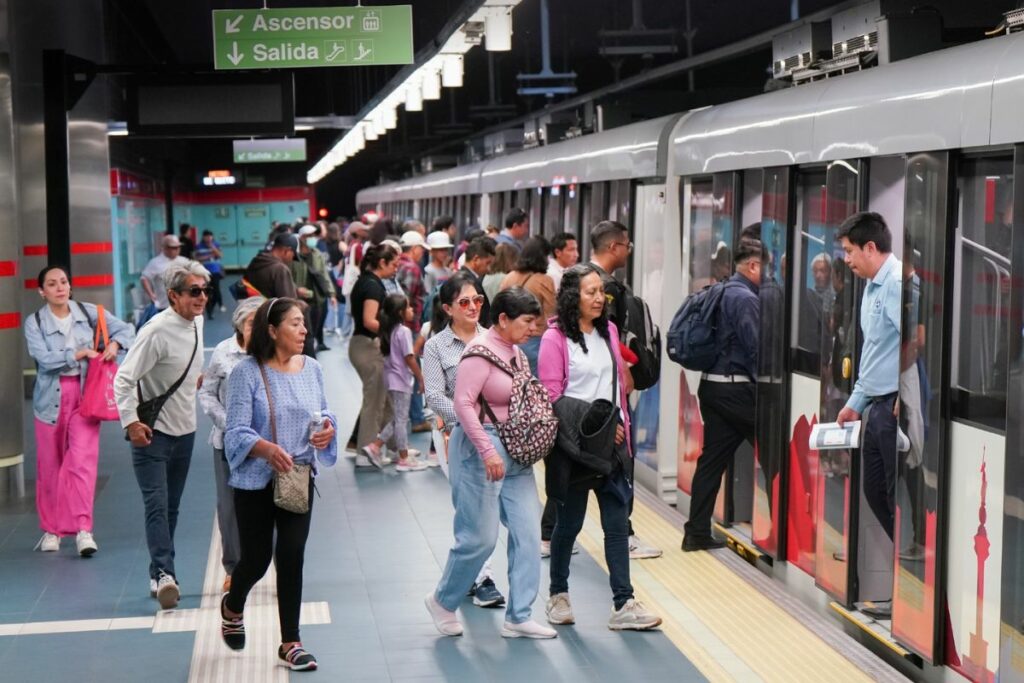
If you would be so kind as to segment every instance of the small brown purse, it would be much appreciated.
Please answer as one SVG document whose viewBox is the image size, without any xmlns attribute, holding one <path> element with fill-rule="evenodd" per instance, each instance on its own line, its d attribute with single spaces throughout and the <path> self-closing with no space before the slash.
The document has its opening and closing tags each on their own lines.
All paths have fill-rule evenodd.
<svg viewBox="0 0 1024 683">
<path fill-rule="evenodd" d="M 281 509 L 297 514 L 307 514 L 310 509 L 310 493 L 311 465 L 294 463 L 288 472 L 274 472 L 274 504 Z M 272 441 L 277 444 L 275 410 L 267 376 L 263 364 L 258 363 L 265 388 L 267 397 Z"/>
</svg>

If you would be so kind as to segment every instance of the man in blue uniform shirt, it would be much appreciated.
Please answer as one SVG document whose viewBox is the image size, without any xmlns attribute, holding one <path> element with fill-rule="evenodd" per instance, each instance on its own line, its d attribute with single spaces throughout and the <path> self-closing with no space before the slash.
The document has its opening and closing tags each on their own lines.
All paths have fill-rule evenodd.
<svg viewBox="0 0 1024 683">
<path fill-rule="evenodd" d="M 882 216 L 873 212 L 861 212 L 851 216 L 840 226 L 838 235 L 845 253 L 845 261 L 854 274 L 868 281 L 862 297 L 860 319 L 863 341 L 857 378 L 851 396 L 836 418 L 839 424 L 860 419 L 866 413 L 861 449 L 864 493 L 870 507 L 889 537 L 893 539 L 895 486 L 897 463 L 897 428 L 902 299 L 902 265 L 891 251 L 892 236 Z M 874 603 L 861 611 L 877 618 L 888 618 L 891 614 L 891 600 Z"/>
<path fill-rule="evenodd" d="M 762 270 L 762 243 L 757 240 L 744 238 L 734 254 L 735 273 L 727 283 L 719 303 L 718 322 L 718 340 L 722 350 L 714 366 L 702 375 L 698 393 L 704 425 L 704 448 L 698 460 L 693 480 L 689 519 L 686 524 L 682 550 L 687 551 L 707 550 L 724 547 L 724 543 L 711 535 L 711 518 L 723 475 L 736 450 L 744 440 L 754 443 L 757 369 L 760 329 L 760 302 L 758 294 Z"/>
</svg>

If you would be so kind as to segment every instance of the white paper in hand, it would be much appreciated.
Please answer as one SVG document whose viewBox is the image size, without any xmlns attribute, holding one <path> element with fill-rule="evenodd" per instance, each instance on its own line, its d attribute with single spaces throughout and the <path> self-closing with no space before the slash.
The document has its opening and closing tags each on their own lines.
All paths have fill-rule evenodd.
<svg viewBox="0 0 1024 683">
<path fill-rule="evenodd" d="M 809 448 L 816 450 L 854 449 L 859 447 L 861 428 L 860 420 L 845 423 L 841 426 L 834 422 L 816 424 L 812 429 L 809 440 Z"/>
</svg>

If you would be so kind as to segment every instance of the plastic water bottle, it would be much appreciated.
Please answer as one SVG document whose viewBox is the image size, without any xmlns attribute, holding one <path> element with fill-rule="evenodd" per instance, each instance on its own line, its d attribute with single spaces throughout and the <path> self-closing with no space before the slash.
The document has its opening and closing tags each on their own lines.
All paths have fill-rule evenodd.
<svg viewBox="0 0 1024 683">
<path fill-rule="evenodd" d="M 315 411 L 310 421 L 309 434 L 310 441 L 312 439 L 313 435 L 323 429 L 324 422 L 326 418 L 323 416 L 322 411 Z M 319 457 L 319 449 L 314 448 L 314 458 Z"/>
</svg>

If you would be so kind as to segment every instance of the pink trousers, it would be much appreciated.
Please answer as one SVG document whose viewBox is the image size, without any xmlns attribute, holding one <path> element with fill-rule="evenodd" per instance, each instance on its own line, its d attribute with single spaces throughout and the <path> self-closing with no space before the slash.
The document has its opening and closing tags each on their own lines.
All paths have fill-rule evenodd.
<svg viewBox="0 0 1024 683">
<path fill-rule="evenodd" d="M 57 423 L 52 425 L 35 419 L 37 459 L 36 504 L 42 531 L 60 535 L 74 535 L 80 530 L 92 531 L 93 521 L 93 505 L 97 475 L 100 422 L 82 416 L 78 410 L 81 399 L 80 376 L 68 376 L 60 378 L 61 400 Z"/>
</svg>

